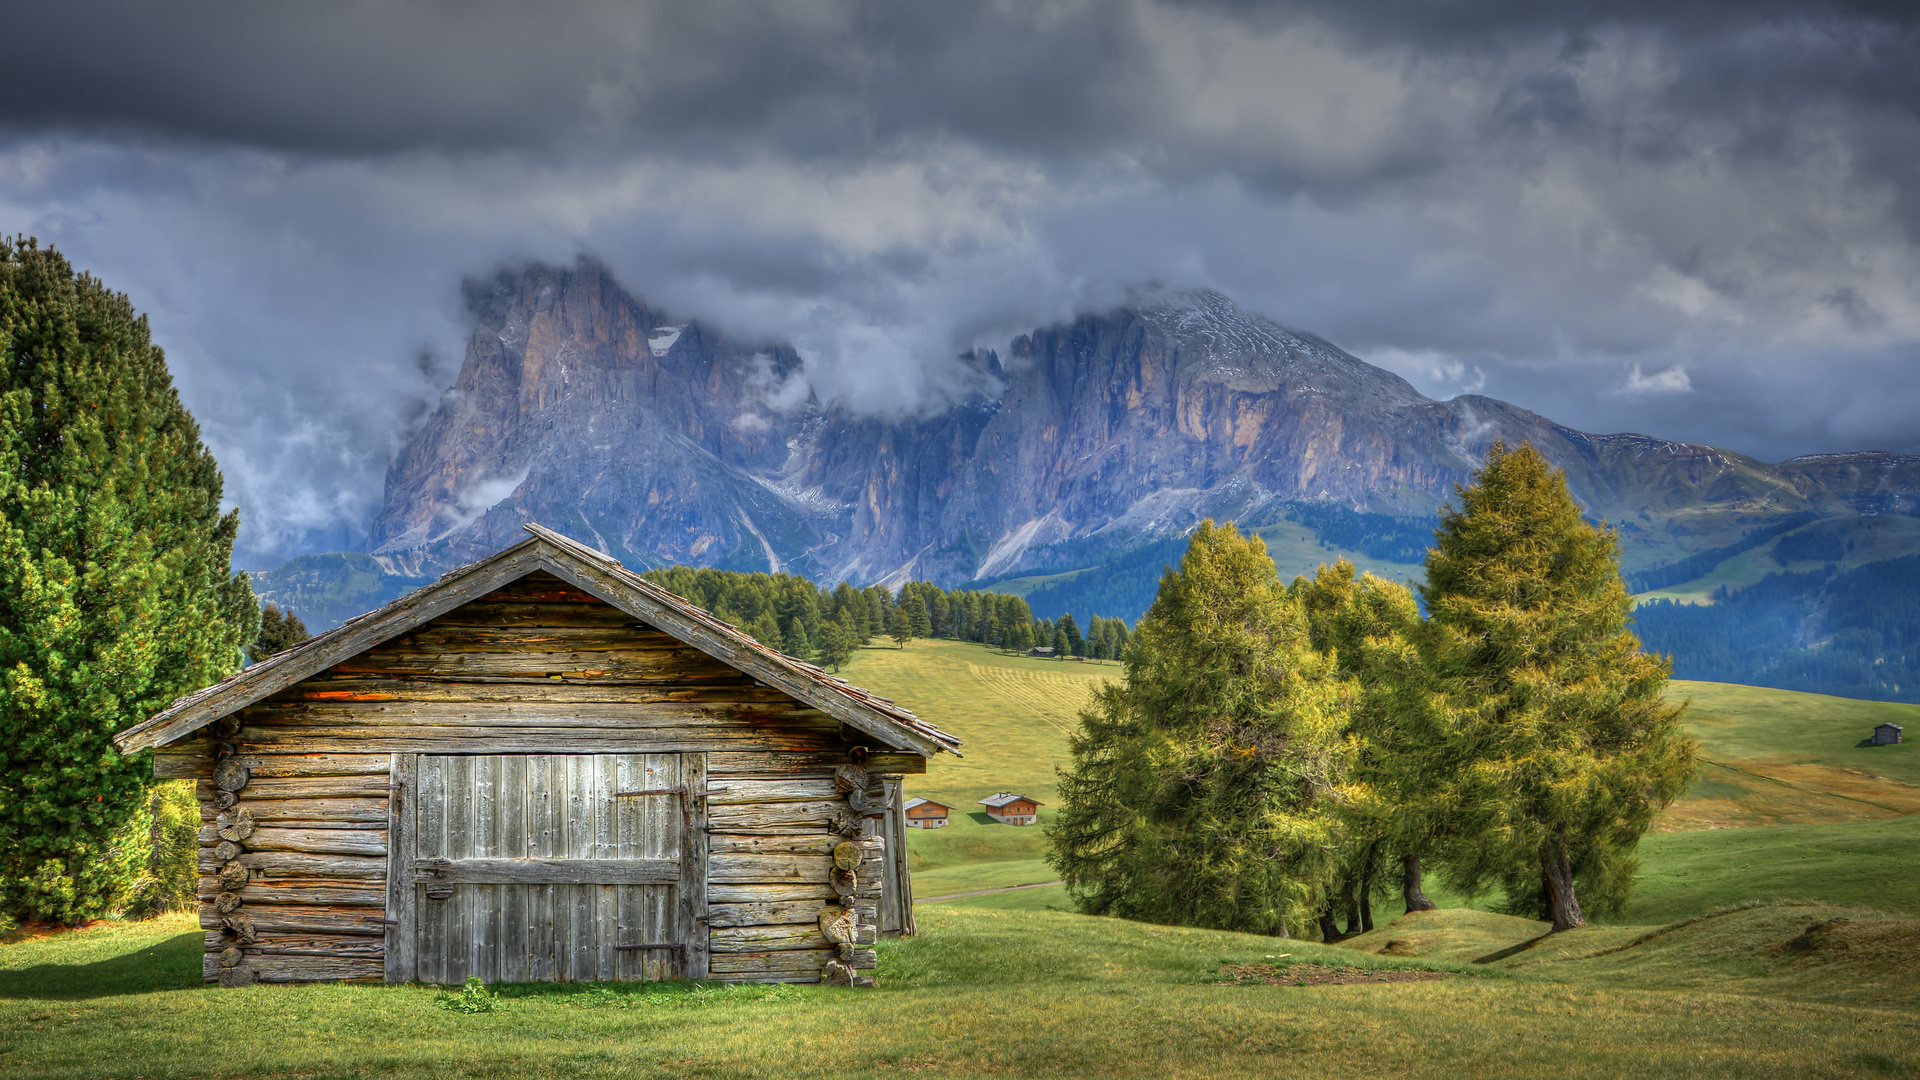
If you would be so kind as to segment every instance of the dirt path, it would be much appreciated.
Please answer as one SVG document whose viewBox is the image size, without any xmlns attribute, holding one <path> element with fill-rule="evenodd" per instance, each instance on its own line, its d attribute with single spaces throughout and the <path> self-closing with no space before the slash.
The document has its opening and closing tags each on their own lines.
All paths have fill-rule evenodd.
<svg viewBox="0 0 1920 1080">
<path fill-rule="evenodd" d="M 1062 880 L 1034 883 L 962 892 L 931 897 L 915 898 L 914 903 L 919 904 L 940 902 L 948 900 L 1054 886 L 1065 884 Z"/>
</svg>

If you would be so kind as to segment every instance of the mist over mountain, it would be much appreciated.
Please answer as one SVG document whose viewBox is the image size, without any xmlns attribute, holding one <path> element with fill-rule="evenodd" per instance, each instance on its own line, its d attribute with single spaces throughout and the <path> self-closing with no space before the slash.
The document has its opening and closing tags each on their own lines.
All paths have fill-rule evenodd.
<svg viewBox="0 0 1920 1080">
<path fill-rule="evenodd" d="M 966 356 L 976 389 L 929 415 L 861 416 L 811 391 L 802 358 L 782 341 L 733 341 L 711 328 L 648 307 L 592 261 L 565 267 L 536 264 L 467 287 L 476 326 L 459 376 L 428 423 L 395 460 L 366 549 L 387 572 L 418 579 L 517 542 L 523 520 L 541 520 L 636 566 L 690 564 L 803 573 L 820 580 L 895 583 L 915 577 L 949 586 L 1065 564 L 1087 565 L 1186 531 L 1206 516 L 1254 524 L 1279 520 L 1292 505 L 1323 504 L 1400 517 L 1429 517 L 1497 440 L 1529 440 L 1565 471 L 1577 498 L 1624 531 L 1629 568 L 1653 566 L 1736 540 L 1759 524 L 1795 514 L 1911 513 L 1920 508 L 1920 459 L 1883 454 L 1822 455 L 1774 465 L 1715 448 L 1634 434 L 1585 434 L 1508 403 L 1472 394 L 1441 402 L 1320 339 L 1249 313 L 1216 292 L 1141 292 L 1124 306 L 1019 336 L 1006 352 Z"/>
</svg>

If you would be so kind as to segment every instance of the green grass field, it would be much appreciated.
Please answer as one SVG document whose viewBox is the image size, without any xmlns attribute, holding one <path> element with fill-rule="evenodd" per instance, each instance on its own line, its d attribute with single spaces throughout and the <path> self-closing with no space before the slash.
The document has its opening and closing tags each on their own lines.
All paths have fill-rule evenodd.
<svg viewBox="0 0 1920 1080">
<path fill-rule="evenodd" d="M 184 916 L 31 940 L 0 947 L 0 1073 L 18 1080 L 94 1077 L 875 1077 L 912 1073 L 936 1077 L 1709 1077 L 1907 1077 L 1920 1068 L 1920 982 L 1912 960 L 1920 922 L 1820 906 L 1753 908 L 1675 928 L 1596 928 L 1537 941 L 1540 924 L 1471 912 L 1432 912 L 1347 948 L 1058 913 L 935 905 L 921 911 L 921 937 L 882 943 L 879 989 L 855 991 L 816 987 L 504 986 L 499 1011 L 467 1015 L 437 1007 L 435 988 L 360 984 L 205 989 L 199 984 L 198 932 Z M 1348 979 L 1347 985 L 1302 985 L 1313 975 Z M 1428 981 L 1372 982 L 1413 972 Z"/>
<path fill-rule="evenodd" d="M 0 1075 L 11 1077 L 457 1076 L 936 1077 L 1752 1077 L 1920 1077 L 1920 814 L 1900 810 L 1920 771 L 1912 746 L 1859 747 L 1875 722 L 1920 720 L 1920 708 L 1715 684 L 1675 683 L 1712 769 L 1643 844 L 1641 884 L 1621 923 L 1547 936 L 1545 924 L 1470 908 L 1431 881 L 1444 910 L 1397 918 L 1381 903 L 1379 929 L 1335 946 L 1078 916 L 1058 885 L 919 905 L 920 937 L 881 943 L 881 987 L 504 986 L 501 1011 L 466 1015 L 437 1007 L 435 988 L 360 984 L 209 990 L 200 983 L 201 934 L 187 916 L 0 941 Z M 1118 665 L 1030 660 L 959 642 L 922 641 L 862 651 L 844 673 L 961 736 L 967 758 L 938 758 L 907 789 L 960 807 L 953 826 L 909 834 L 919 897 L 1049 881 L 1042 829 L 986 824 L 971 815 L 980 796 L 1010 787 L 1049 801 L 1075 713 Z"/>
</svg>

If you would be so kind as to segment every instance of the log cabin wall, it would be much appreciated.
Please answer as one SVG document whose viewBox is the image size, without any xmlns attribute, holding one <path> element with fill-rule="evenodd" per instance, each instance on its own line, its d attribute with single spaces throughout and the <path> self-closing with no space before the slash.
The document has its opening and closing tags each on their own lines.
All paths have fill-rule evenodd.
<svg viewBox="0 0 1920 1080">
<path fill-rule="evenodd" d="M 156 751 L 155 776 L 196 778 L 202 802 L 200 901 L 208 980 L 222 983 L 411 978 L 420 963 L 408 899 L 422 904 L 432 872 L 414 866 L 412 787 L 418 762 L 453 755 L 593 755 L 619 769 L 620 755 L 680 755 L 699 795 L 686 810 L 687 850 L 705 894 L 683 882 L 689 923 L 708 928 L 684 953 L 679 973 L 732 981 L 815 981 L 836 955 L 869 976 L 885 878 L 904 889 L 904 852 L 887 853 L 882 819 L 862 819 L 849 837 L 847 792 L 834 779 L 850 748 L 838 721 L 546 574 L 535 572 Z M 829 941 L 820 916 L 837 914 L 847 882 L 833 875 L 835 846 L 852 838 L 859 856 L 853 891 L 860 928 L 849 949 Z M 924 758 L 912 753 L 875 753 L 866 766 L 877 775 L 924 771 Z M 888 931 L 912 925 L 893 892 Z M 541 968 L 537 956 L 527 970 L 565 978 L 566 965 Z"/>
</svg>

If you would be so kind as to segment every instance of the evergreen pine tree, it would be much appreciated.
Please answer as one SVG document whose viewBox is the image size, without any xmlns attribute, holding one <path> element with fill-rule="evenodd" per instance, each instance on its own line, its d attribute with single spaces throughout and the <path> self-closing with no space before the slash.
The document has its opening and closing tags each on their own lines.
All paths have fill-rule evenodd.
<svg viewBox="0 0 1920 1080">
<path fill-rule="evenodd" d="M 1335 870 L 1339 826 L 1331 805 L 1344 767 L 1343 730 L 1352 692 L 1327 657 L 1312 648 L 1302 607 L 1281 585 L 1264 543 L 1208 521 L 1195 530 L 1179 568 L 1164 573 L 1155 601 L 1135 632 L 1123 683 L 1106 683 L 1081 716 L 1081 728 L 1071 740 L 1072 765 L 1060 771 L 1060 808 L 1048 827 L 1049 861 L 1063 876 L 1082 911 L 1267 934 L 1303 927 L 1321 909 Z"/>
<path fill-rule="evenodd" d="M 812 660 L 814 655 L 813 642 L 807 631 L 805 622 L 801 616 L 795 615 L 789 619 L 783 638 L 782 651 L 788 655 L 803 660 Z"/>
<path fill-rule="evenodd" d="M 222 479 L 171 383 L 162 353 L 127 300 L 32 241 L 0 243 L 0 561 L 0 911 L 17 921 L 86 919 L 110 910 L 146 858 L 113 840 L 132 817 L 145 814 L 151 755 L 120 756 L 110 736 L 234 670 L 257 631 L 259 612 L 245 576 L 228 572 L 238 513 L 220 514 Z"/>
<path fill-rule="evenodd" d="M 1059 629 L 1064 633 L 1068 647 L 1064 655 L 1069 654 L 1080 657 L 1086 657 L 1085 640 L 1073 616 L 1069 613 L 1062 616 L 1058 622 Z"/>
<path fill-rule="evenodd" d="M 289 609 L 284 609 L 269 601 L 262 607 L 260 631 L 249 648 L 250 659 L 257 662 L 308 640 L 310 636 L 302 620 Z"/>
<path fill-rule="evenodd" d="M 897 647 L 903 649 L 906 642 L 914 637 L 912 619 L 906 607 L 895 605 L 888 616 L 887 633 L 896 643 Z"/>
<path fill-rule="evenodd" d="M 1054 658 L 1062 660 L 1070 654 L 1070 643 L 1064 628 L 1056 626 L 1053 632 L 1050 644 L 1054 651 Z"/>
<path fill-rule="evenodd" d="M 783 650 L 785 642 L 785 636 L 773 614 L 769 611 L 763 611 L 760 615 L 750 621 L 743 627 L 744 631 L 761 643 L 776 650 Z"/>
<path fill-rule="evenodd" d="M 1296 579 L 1289 591 L 1305 605 L 1313 646 L 1332 658 L 1340 675 L 1356 681 L 1357 695 L 1348 728 L 1354 754 L 1348 777 L 1348 795 L 1341 807 L 1345 828 L 1344 866 L 1336 897 L 1348 909 L 1348 934 L 1372 930 L 1371 895 L 1384 885 L 1387 866 L 1397 861 L 1401 872 L 1399 881 L 1408 912 L 1433 908 L 1421 889 L 1422 859 L 1434 849 L 1446 816 L 1434 798 L 1436 761 L 1425 711 L 1407 697 L 1423 687 L 1413 642 L 1419 630 L 1419 610 L 1410 589 L 1367 573 L 1356 580 L 1353 565 L 1343 558 L 1333 565 L 1321 565 L 1313 579 Z M 1323 930 L 1333 930 L 1336 911 L 1329 909 L 1322 920 Z"/>
<path fill-rule="evenodd" d="M 819 647 L 819 662 L 836 672 L 853 654 L 855 647 L 855 639 L 849 628 L 849 620 L 842 616 L 837 616 L 826 624 Z"/>
<path fill-rule="evenodd" d="M 922 596 L 917 593 L 900 608 L 905 614 L 911 637 L 923 638 L 932 636 L 931 619 L 926 605 Z"/>
<path fill-rule="evenodd" d="M 1590 910 L 1616 911 L 1624 904 L 1637 862 L 1632 852 L 1657 815 L 1690 784 L 1697 771 L 1695 743 L 1681 731 L 1680 710 L 1662 700 L 1669 669 L 1666 659 L 1645 654 L 1627 626 L 1632 600 L 1619 572 L 1617 533 L 1587 524 L 1560 474 L 1529 444 L 1513 450 L 1497 444 L 1469 484 L 1443 512 L 1421 591 L 1430 617 L 1418 639 L 1444 755 L 1443 776 L 1457 825 L 1447 859 L 1450 876 L 1467 891 L 1500 884 L 1517 911 L 1551 919 L 1555 931 L 1584 924 L 1579 891 L 1587 892 Z"/>
</svg>

